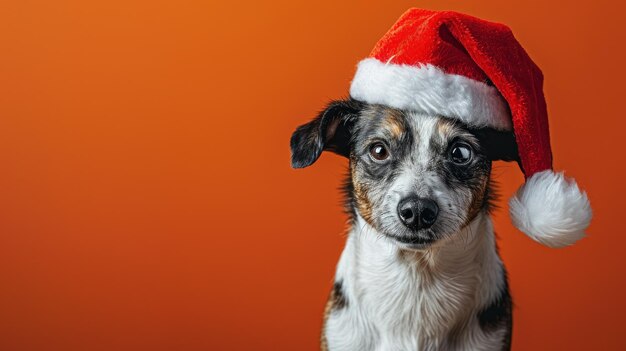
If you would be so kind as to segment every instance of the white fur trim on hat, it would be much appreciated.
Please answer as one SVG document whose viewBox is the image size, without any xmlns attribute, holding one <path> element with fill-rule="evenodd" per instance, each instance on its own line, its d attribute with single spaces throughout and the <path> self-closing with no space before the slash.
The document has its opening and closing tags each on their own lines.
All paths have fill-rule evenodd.
<svg viewBox="0 0 626 351">
<path fill-rule="evenodd" d="M 512 221 L 517 228 L 538 242 L 550 247 L 562 247 L 571 245 L 585 236 L 584 230 L 589 226 L 592 216 L 592 211 L 586 193 L 580 190 L 575 181 L 566 179 L 562 173 L 555 173 L 549 169 L 532 175 L 509 202 Z"/>
<path fill-rule="evenodd" d="M 357 71 L 351 84 L 350 95 L 357 100 L 377 104 L 383 104 L 395 108 L 413 110 L 458 119 L 470 125 L 478 127 L 490 127 L 501 130 L 512 130 L 511 118 L 508 106 L 496 88 L 461 75 L 449 74 L 430 64 L 415 66 L 380 62 L 374 58 L 363 59 L 358 65 Z"/>
</svg>

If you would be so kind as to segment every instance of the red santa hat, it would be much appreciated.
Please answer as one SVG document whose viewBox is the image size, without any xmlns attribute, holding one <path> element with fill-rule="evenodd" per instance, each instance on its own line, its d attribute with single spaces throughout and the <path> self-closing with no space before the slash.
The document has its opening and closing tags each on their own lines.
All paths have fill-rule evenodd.
<svg viewBox="0 0 626 351">
<path fill-rule="evenodd" d="M 369 57 L 360 62 L 350 88 L 350 96 L 357 100 L 454 118 L 474 127 L 489 127 L 501 130 L 513 130 L 518 146 L 520 166 L 527 180 L 510 201 L 510 213 L 515 226 L 535 240 L 550 247 L 560 247 L 570 245 L 583 237 L 592 217 L 591 209 L 586 193 L 581 191 L 575 182 L 553 171 L 546 104 L 542 89 L 543 83 L 542 73 L 515 38 L 508 26 L 449 11 L 440 12 L 411 8 L 401 17 L 376 45 Z"/>
</svg>

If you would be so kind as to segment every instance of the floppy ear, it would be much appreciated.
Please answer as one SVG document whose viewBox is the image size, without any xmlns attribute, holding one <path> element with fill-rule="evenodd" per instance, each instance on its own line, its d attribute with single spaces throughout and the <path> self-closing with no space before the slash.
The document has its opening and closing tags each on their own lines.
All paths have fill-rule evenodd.
<svg viewBox="0 0 626 351">
<path fill-rule="evenodd" d="M 335 101 L 329 103 L 325 110 L 319 113 L 317 117 L 308 123 L 298 127 L 292 135 L 291 140 L 291 163 L 293 168 L 302 168 L 313 164 L 324 150 L 328 150 L 348 158 L 350 149 L 352 127 L 363 106 L 361 102 L 352 99 Z"/>
<path fill-rule="evenodd" d="M 479 140 L 481 147 L 487 156 L 493 161 L 499 160 L 506 161 L 515 161 L 520 162 L 517 144 L 513 131 L 501 131 L 490 128 L 482 128 L 474 130 L 474 133 Z"/>
</svg>

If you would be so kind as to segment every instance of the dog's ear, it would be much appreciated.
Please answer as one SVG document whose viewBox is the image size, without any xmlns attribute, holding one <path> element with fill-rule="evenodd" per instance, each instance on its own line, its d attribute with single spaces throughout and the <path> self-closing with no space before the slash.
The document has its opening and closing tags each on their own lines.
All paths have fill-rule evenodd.
<svg viewBox="0 0 626 351">
<path fill-rule="evenodd" d="M 319 157 L 323 150 L 327 150 L 348 157 L 350 150 L 352 128 L 364 104 L 355 100 L 350 99 L 348 100 L 340 100 L 331 102 L 318 116 L 308 123 L 300 126 L 293 133 L 291 139 L 291 163 L 293 168 L 301 168 L 306 167 L 314 163 Z"/>
<path fill-rule="evenodd" d="M 482 148 L 486 155 L 493 161 L 499 160 L 506 161 L 515 161 L 519 162 L 518 146 L 513 131 L 501 131 L 490 128 L 480 128 L 473 131 L 474 135 L 478 138 Z"/>
</svg>

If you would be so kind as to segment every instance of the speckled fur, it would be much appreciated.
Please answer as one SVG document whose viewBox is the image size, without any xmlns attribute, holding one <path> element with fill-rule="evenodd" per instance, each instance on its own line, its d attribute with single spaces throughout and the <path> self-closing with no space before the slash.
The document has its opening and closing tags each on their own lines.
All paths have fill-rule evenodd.
<svg viewBox="0 0 626 351">
<path fill-rule="evenodd" d="M 405 350 L 507 350 L 510 346 L 511 324 L 511 305 L 505 270 L 498 255 L 489 211 L 492 194 L 490 187 L 491 158 L 482 134 L 448 118 L 392 109 L 378 105 L 356 105 L 349 103 L 350 111 L 339 115 L 333 122 L 351 139 L 342 143 L 349 148 L 343 151 L 350 161 L 349 179 L 346 184 L 347 208 L 351 216 L 351 229 L 337 268 L 334 287 L 325 311 L 322 350 L 396 351 Z M 439 215 L 434 225 L 426 230 L 412 231 L 400 222 L 396 209 L 401 198 L 412 194 L 433 199 L 439 205 Z M 474 151 L 472 162 L 462 168 L 449 162 L 449 147 L 459 140 L 471 146 Z M 376 142 L 384 142 L 392 156 L 387 162 L 377 163 L 369 156 L 369 147 Z M 434 242 L 424 245 L 407 244 L 403 239 L 416 236 L 434 238 Z M 325 143 L 338 143 L 331 136 L 326 136 Z M 305 154 L 306 159 L 316 159 Z"/>
</svg>

